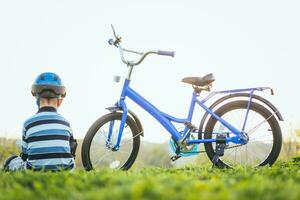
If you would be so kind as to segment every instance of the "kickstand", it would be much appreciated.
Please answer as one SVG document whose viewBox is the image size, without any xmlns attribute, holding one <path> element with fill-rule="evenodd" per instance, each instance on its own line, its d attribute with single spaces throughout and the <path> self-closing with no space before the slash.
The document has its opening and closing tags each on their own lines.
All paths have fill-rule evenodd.
<svg viewBox="0 0 300 200">
<path fill-rule="evenodd" d="M 224 155 L 224 150 L 226 146 L 226 143 L 218 143 L 217 142 L 216 147 L 215 153 L 212 160 L 213 166 L 211 167 L 216 167 L 217 162 L 218 164 L 219 158 L 219 157 Z"/>
<path fill-rule="evenodd" d="M 212 168 L 215 168 L 217 163 L 219 160 L 219 155 L 217 154 L 215 154 L 212 160 L 213 166 L 212 164 Z"/>
</svg>

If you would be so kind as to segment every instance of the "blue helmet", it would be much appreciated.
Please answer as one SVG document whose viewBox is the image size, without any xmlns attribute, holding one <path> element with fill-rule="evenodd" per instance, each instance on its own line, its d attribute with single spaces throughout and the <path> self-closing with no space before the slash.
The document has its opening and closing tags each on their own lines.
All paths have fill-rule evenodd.
<svg viewBox="0 0 300 200">
<path fill-rule="evenodd" d="M 49 72 L 47 72 L 39 75 L 32 86 L 32 90 L 31 91 L 32 95 L 36 97 L 47 98 L 54 98 L 65 97 L 66 95 L 66 89 L 62 82 L 60 78 L 57 74 Z"/>
</svg>

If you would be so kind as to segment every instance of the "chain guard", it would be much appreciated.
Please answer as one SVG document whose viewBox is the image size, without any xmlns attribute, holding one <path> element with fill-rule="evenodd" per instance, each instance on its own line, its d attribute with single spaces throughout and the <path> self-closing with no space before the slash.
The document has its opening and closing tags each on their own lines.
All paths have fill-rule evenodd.
<svg viewBox="0 0 300 200">
<path fill-rule="evenodd" d="M 169 144 L 173 152 L 177 155 L 184 157 L 192 156 L 197 154 L 200 153 L 199 150 L 199 144 L 195 144 L 186 146 L 183 146 L 179 147 L 177 143 L 171 138 L 169 142 Z M 178 153 L 178 148 L 180 149 Z"/>
</svg>

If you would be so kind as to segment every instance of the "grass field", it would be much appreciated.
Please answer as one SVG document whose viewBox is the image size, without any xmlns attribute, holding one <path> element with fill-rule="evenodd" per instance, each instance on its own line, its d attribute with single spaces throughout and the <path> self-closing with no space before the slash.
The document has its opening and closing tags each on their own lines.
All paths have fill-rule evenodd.
<svg viewBox="0 0 300 200">
<path fill-rule="evenodd" d="M 203 199 L 207 200 L 214 199 L 252 199 L 274 200 L 281 199 L 300 199 L 300 163 L 295 161 L 288 162 L 278 162 L 272 167 L 267 167 L 255 169 L 248 169 L 244 168 L 223 170 L 217 169 L 211 169 L 210 166 L 200 167 L 193 166 L 182 168 L 175 168 L 171 169 L 161 168 L 145 168 L 140 170 L 120 171 L 114 171 L 105 169 L 91 172 L 80 171 L 57 173 L 43 173 L 31 172 L 7 173 L 0 172 L 0 199 L 16 200 L 35 199 L 41 200 L 52 199 L 112 199 L 116 200 L 121 199 Z"/>
</svg>

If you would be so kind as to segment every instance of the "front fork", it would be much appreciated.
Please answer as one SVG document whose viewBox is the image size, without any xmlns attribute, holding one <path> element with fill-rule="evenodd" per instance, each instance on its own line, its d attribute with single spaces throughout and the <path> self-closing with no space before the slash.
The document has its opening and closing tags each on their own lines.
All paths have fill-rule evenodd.
<svg viewBox="0 0 300 200">
<path fill-rule="evenodd" d="M 127 118 L 128 112 L 128 110 L 126 104 L 125 105 L 124 101 L 118 101 L 113 108 L 115 108 L 115 111 L 119 110 L 121 107 L 122 112 L 121 123 L 119 128 L 118 131 L 117 139 L 116 144 L 112 144 L 112 135 L 115 123 L 115 121 L 111 121 L 109 125 L 109 130 L 107 139 L 106 143 L 106 147 L 111 149 L 114 151 L 118 151 L 120 147 L 120 144 L 125 126 Z"/>
</svg>

